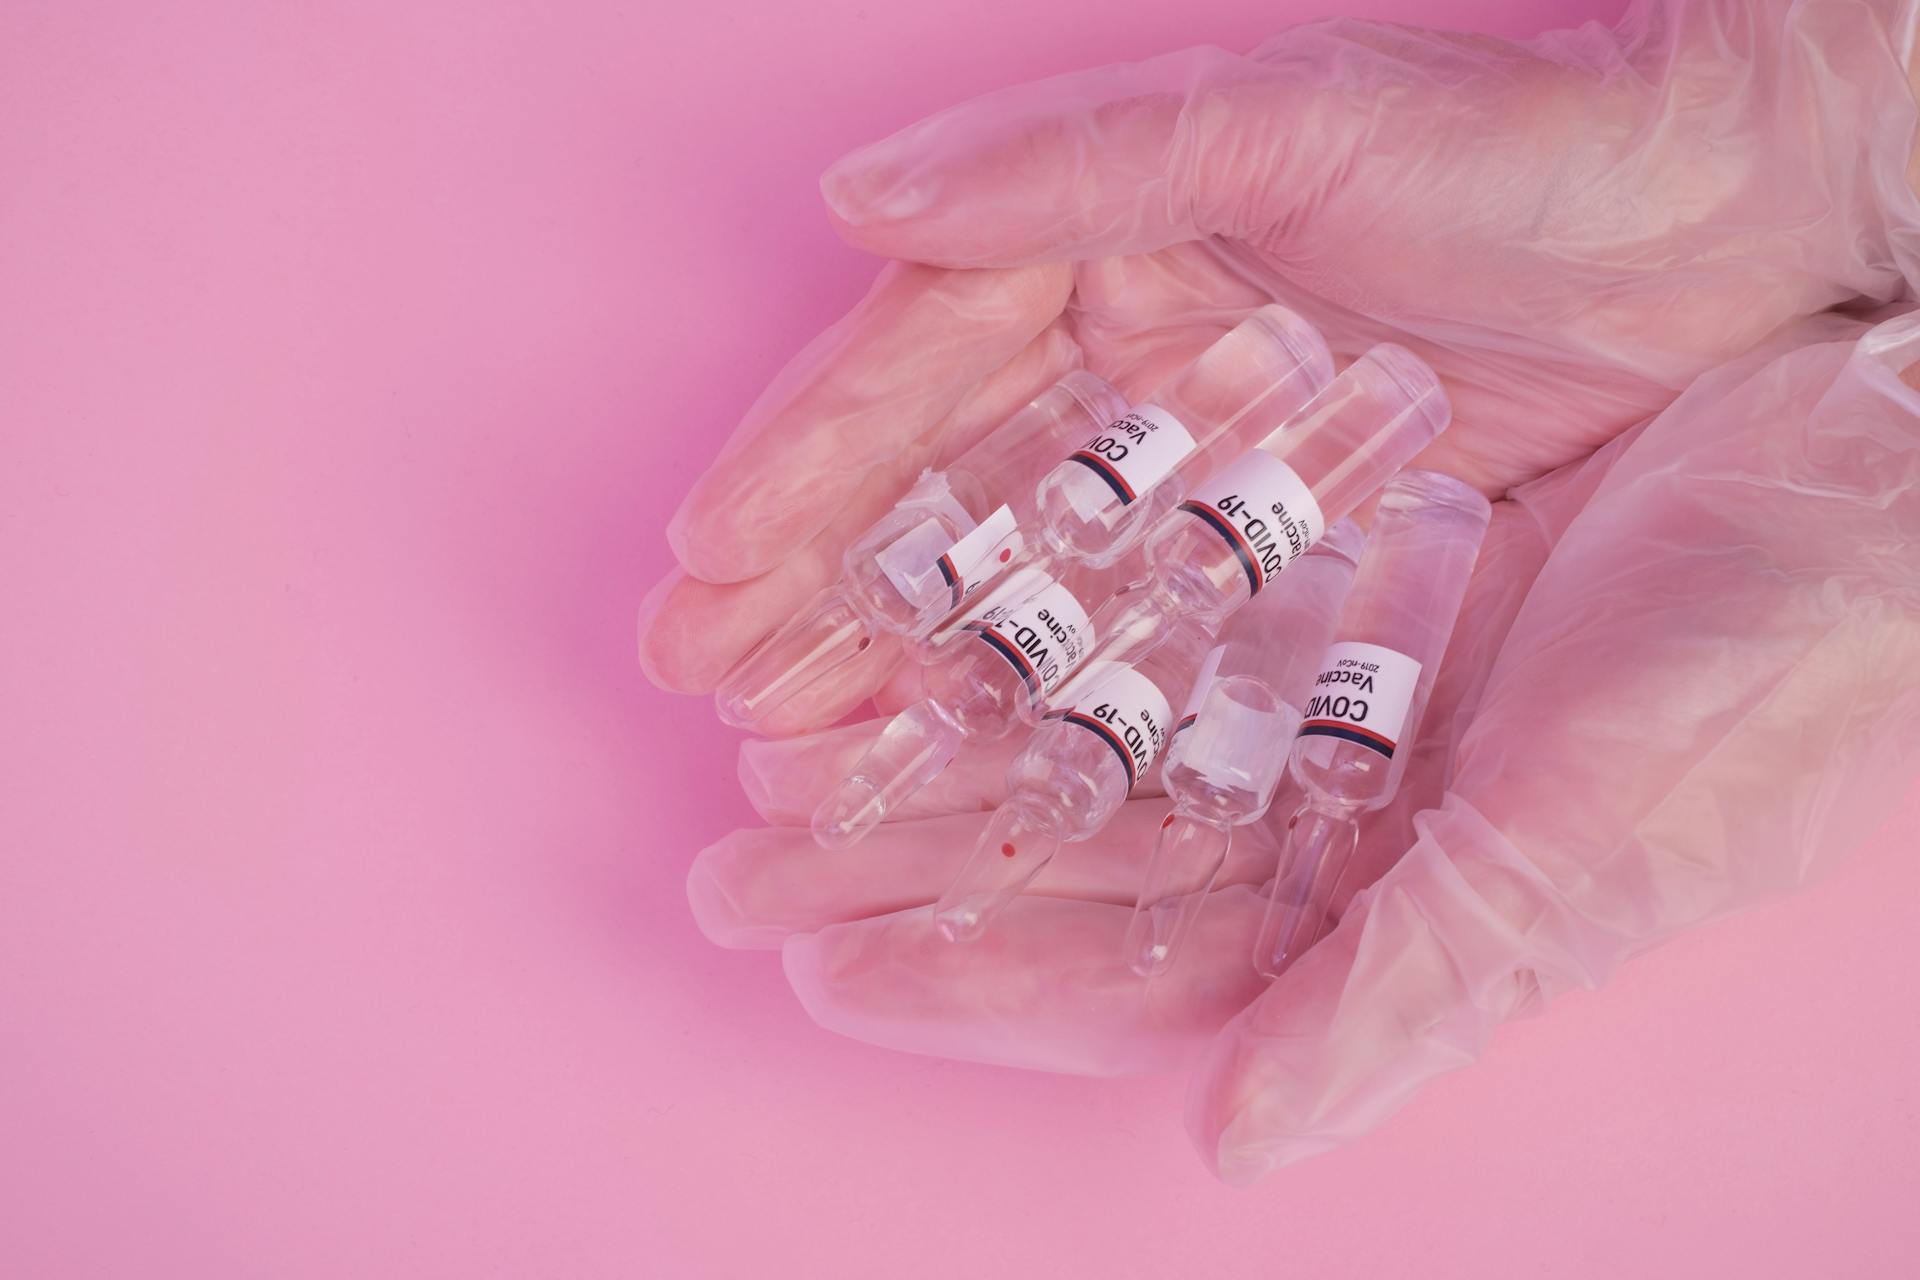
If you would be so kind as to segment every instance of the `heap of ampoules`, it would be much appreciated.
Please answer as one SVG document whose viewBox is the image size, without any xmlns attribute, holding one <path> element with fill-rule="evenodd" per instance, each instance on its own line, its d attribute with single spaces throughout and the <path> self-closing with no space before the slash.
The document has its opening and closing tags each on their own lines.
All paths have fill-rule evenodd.
<svg viewBox="0 0 1920 1280">
<path fill-rule="evenodd" d="M 1283 423 L 1328 384 L 1333 362 L 1317 332 L 1283 308 L 1268 306 L 1234 328 L 1134 410 L 1100 431 L 1042 475 L 1033 494 L 1034 534 L 997 583 L 929 629 L 909 652 L 927 666 L 923 700 L 895 717 L 843 784 L 823 802 L 812 826 L 821 843 L 840 848 L 857 842 L 891 810 L 941 771 L 966 740 L 1000 738 L 1020 724 L 1035 725 L 1070 675 L 1086 660 L 1097 638 L 1115 622 L 1113 596 L 1133 575 L 1123 562 L 1205 465 Z"/>
<path fill-rule="evenodd" d="M 1338 375 L 1319 333 L 1282 307 L 1256 310 L 1130 412 L 1115 389 L 1084 371 L 1069 375 L 942 471 L 930 473 L 847 551 L 842 577 L 731 672 L 717 699 L 728 722 L 749 727 L 883 638 L 896 638 L 923 668 L 924 699 L 896 716 L 814 815 L 814 836 L 829 848 L 849 848 L 948 764 L 965 741 L 1033 730 L 1008 770 L 1008 799 L 991 815 L 961 873 L 933 909 L 938 929 L 955 942 L 973 938 L 1068 843 L 1097 835 L 1159 759 L 1173 808 L 1159 833 L 1126 942 L 1128 963 L 1148 977 L 1171 965 L 1228 854 L 1233 829 L 1261 818 L 1290 771 L 1303 796 L 1274 880 L 1254 965 L 1271 975 L 1313 941 L 1357 839 L 1359 817 L 1392 797 L 1488 517 L 1486 501 L 1456 480 L 1401 468 L 1449 425 L 1449 405 L 1432 371 L 1404 348 L 1377 345 Z M 1379 494 L 1370 536 L 1347 518 Z"/>
</svg>

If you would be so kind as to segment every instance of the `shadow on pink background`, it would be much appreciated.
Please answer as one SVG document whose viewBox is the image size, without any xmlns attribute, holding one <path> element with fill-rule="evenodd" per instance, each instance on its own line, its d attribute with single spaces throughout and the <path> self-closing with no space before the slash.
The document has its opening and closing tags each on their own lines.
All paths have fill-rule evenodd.
<svg viewBox="0 0 1920 1280">
<path fill-rule="evenodd" d="M 632 657 L 635 603 L 669 563 L 660 529 L 680 492 L 783 358 L 860 294 L 873 268 L 826 231 L 813 181 L 839 152 L 965 94 L 1054 71 L 1206 41 L 1241 47 L 1341 0 L 1132 4 L 1003 0 L 678 6 L 489 3 L 13 4 L 0 11 L 0 652 L 0 1276 L 140 1276 L 1907 1276 L 1920 1243 L 1920 1012 L 1916 807 L 1837 880 L 1634 964 L 1613 987 L 1502 1034 L 1490 1063 L 1444 1082 L 1376 1138 L 1237 1194 L 1211 1182 L 1185 1144 L 1178 1080 L 1093 1083 L 891 1055 L 818 1032 L 788 997 L 773 957 L 711 949 L 688 919 L 681 882 L 692 852 L 750 816 L 733 783 L 733 742 L 703 702 L 646 688 Z M 1616 3 L 1349 0 L 1356 13 L 1515 34 L 1615 11 Z"/>
</svg>

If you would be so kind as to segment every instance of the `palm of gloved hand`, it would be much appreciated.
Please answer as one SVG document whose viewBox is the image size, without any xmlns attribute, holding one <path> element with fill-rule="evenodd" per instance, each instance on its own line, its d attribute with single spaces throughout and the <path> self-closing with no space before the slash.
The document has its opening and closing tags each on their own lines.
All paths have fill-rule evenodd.
<svg viewBox="0 0 1920 1280">
<path fill-rule="evenodd" d="M 671 534 L 687 574 L 662 585 L 643 636 L 643 661 L 663 685 L 702 691 L 836 572 L 840 550 L 925 467 L 957 454 L 1016 404 L 1077 361 L 1140 396 L 1255 306 L 1277 299 L 1314 321 L 1341 355 L 1387 339 L 1410 346 L 1444 375 L 1456 423 L 1420 461 L 1498 493 L 1584 455 L 1663 405 L 1695 376 L 1787 321 L 1850 298 L 1895 296 L 1898 254 L 1871 234 L 1883 216 L 1866 162 L 1877 147 L 1904 155 L 1899 112 L 1862 110 L 1871 91 L 1904 92 L 1903 74 L 1865 11 L 1829 24 L 1827 56 L 1848 63 L 1845 83 L 1806 70 L 1791 33 L 1747 30 L 1748 63 L 1729 63 L 1727 17 L 1704 8 L 1638 18 L 1618 35 L 1592 29 L 1548 35 L 1531 46 L 1343 22 L 1294 30 L 1245 58 L 1205 49 L 1010 89 L 937 116 L 841 161 L 822 186 L 847 238 L 888 256 L 968 271 L 901 267 L 778 378 L 677 515 Z M 882 643 L 820 695 L 768 727 L 786 733 L 832 721 L 880 684 L 899 654 Z"/>
<path fill-rule="evenodd" d="M 1359 879 L 1381 878 L 1352 902 L 1316 903 L 1341 925 L 1264 991 L 1248 961 L 1275 844 L 1274 822 L 1245 831 L 1189 947 L 1167 976 L 1143 983 L 1126 968 L 1123 934 L 1162 802 L 1136 798 L 1099 838 L 1069 848 L 978 944 L 957 947 L 940 938 L 927 907 L 967 855 L 1009 748 L 976 750 L 916 810 L 952 814 L 887 825 L 854 855 L 819 851 L 799 828 L 736 833 L 696 861 L 689 892 L 709 936 L 732 945 L 783 945 L 789 980 L 821 1024 L 884 1046 L 1093 1075 L 1171 1068 L 1201 1057 L 1188 1118 L 1204 1154 L 1223 1176 L 1240 1181 L 1368 1129 L 1433 1075 L 1473 1060 L 1496 1025 L 1570 985 L 1599 983 L 1619 961 L 1683 928 L 1801 883 L 1817 858 L 1842 852 L 1900 800 L 1920 758 L 1920 571 L 1905 551 L 1920 534 L 1920 397 L 1897 376 L 1920 356 L 1920 320 L 1906 317 L 1872 332 L 1837 318 L 1715 373 L 1640 433 L 1500 504 L 1399 799 L 1367 823 Z M 751 795 L 773 819 L 799 816 L 865 729 L 751 747 L 743 763 Z"/>
<path fill-rule="evenodd" d="M 1447 378 L 1458 424 L 1425 461 L 1498 493 L 1578 457 L 1662 405 L 1692 378 L 1792 318 L 1861 295 L 1893 296 L 1899 275 L 1849 232 L 1873 216 L 1871 194 L 1855 180 L 1860 140 L 1820 134 L 1821 113 L 1760 124 L 1761 92 L 1728 57 L 1722 17 L 1704 8 L 1644 19 L 1644 29 L 1616 37 L 1593 30 L 1553 34 L 1528 47 L 1485 38 L 1333 22 L 1290 31 L 1245 58 L 1206 48 L 1012 89 L 939 115 L 841 161 L 822 186 L 849 239 L 887 256 L 964 267 L 1075 260 L 1082 345 L 1099 358 L 1191 310 L 1181 297 L 1139 282 L 1177 274 L 1195 296 L 1283 301 L 1322 327 L 1338 352 L 1389 339 L 1408 344 Z M 1782 62 L 1780 100 L 1813 107 L 1832 88 Z M 1198 243 L 1163 264 L 1110 259 Z M 1742 32 L 1763 59 L 1784 32 Z M 1878 32 L 1864 20 L 1845 39 L 1870 42 Z"/>
</svg>

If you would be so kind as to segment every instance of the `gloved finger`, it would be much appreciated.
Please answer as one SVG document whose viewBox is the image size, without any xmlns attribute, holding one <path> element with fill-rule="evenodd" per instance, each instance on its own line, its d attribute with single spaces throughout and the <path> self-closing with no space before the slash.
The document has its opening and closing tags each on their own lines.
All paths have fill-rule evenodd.
<svg viewBox="0 0 1920 1280">
<path fill-rule="evenodd" d="M 710 940 L 731 947 L 771 947 L 790 935 L 933 903 L 959 873 L 987 819 L 979 812 L 880 825 L 855 851 L 829 851 L 818 846 L 804 828 L 765 828 L 736 831 L 697 855 L 688 876 L 688 894 L 696 920 Z M 1164 800 L 1129 801 L 1103 832 L 1090 841 L 1067 845 L 1031 886 L 1029 893 L 1129 905 L 1135 900 L 1156 829 L 1168 810 Z M 1262 880 L 1273 871 L 1274 847 L 1270 834 L 1256 824 L 1237 837 L 1221 883 Z"/>
<path fill-rule="evenodd" d="M 1007 362 L 970 389 L 936 425 L 868 469 L 862 485 L 848 497 L 823 530 L 790 550 L 777 568 L 746 581 L 717 583 L 675 569 L 649 593 L 641 609 L 640 662 L 655 685 L 681 692 L 710 692 L 753 646 L 796 613 L 818 591 L 839 577 L 845 547 L 889 510 L 924 468 L 944 464 L 979 440 L 1079 363 L 1079 350 L 1063 324 L 1055 323 L 1042 330 Z M 901 652 L 898 644 L 882 643 L 778 710 L 762 728 L 768 732 L 795 732 L 837 720 L 861 702 L 893 668 Z"/>
<path fill-rule="evenodd" d="M 998 91 L 930 117 L 836 162 L 822 179 L 822 191 L 841 232 L 851 243 L 881 255 L 967 267 L 1139 253 L 1215 233 L 1230 234 L 1272 221 L 1262 194 L 1279 186 L 1273 179 L 1293 141 L 1293 131 L 1264 129 L 1265 121 L 1287 118 L 1286 86 L 1268 67 L 1216 48 L 1195 48 L 1141 62 L 1078 72 Z"/>
<path fill-rule="evenodd" d="M 886 719 L 872 719 L 791 738 L 742 741 L 737 768 L 744 792 L 759 815 L 770 824 L 804 827 L 827 794 L 847 775 L 885 727 Z M 1004 798 L 1006 767 L 1025 742 L 1018 731 L 993 740 L 970 739 L 963 744 L 953 761 L 933 780 L 887 812 L 886 822 L 907 821 L 992 808 Z"/>
<path fill-rule="evenodd" d="M 1259 992 L 1262 983 L 1247 960 L 1260 917 L 1260 896 L 1243 886 L 1215 892 L 1209 903 L 1208 925 L 1166 973 L 1148 981 L 1131 972 L 1121 946 L 1130 913 L 1124 906 L 1028 894 L 1012 903 L 983 938 L 962 947 L 938 933 L 927 907 L 841 925 L 788 939 L 782 951 L 787 978 L 810 1017 L 828 1030 L 889 1048 L 956 1059 L 1092 1076 L 1111 1076 L 1172 1071 L 1190 1063 L 1220 1026 Z"/>
<path fill-rule="evenodd" d="M 1071 286 L 1069 271 L 1059 267 L 959 273 L 906 263 L 887 265 L 866 298 L 795 357 L 762 393 L 709 470 L 698 479 L 668 526 L 668 538 L 684 568 L 709 582 L 737 582 L 766 572 L 826 526 L 867 482 L 869 469 L 899 454 L 935 427 L 976 383 L 1007 362 L 1061 313 Z"/>
</svg>

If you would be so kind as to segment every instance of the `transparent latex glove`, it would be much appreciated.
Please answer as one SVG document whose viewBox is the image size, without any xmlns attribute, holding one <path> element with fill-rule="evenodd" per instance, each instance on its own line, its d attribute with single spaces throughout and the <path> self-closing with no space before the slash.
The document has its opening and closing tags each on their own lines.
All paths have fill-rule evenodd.
<svg viewBox="0 0 1920 1280">
<path fill-rule="evenodd" d="M 999 774 L 991 760 L 954 775 L 942 802 L 962 813 L 883 828 L 875 858 L 850 865 L 812 851 L 803 831 L 740 832 L 700 856 L 689 880 L 697 917 L 717 942 L 783 947 L 787 976 L 821 1025 L 893 1048 L 1095 1075 L 1168 1068 L 1195 1060 L 1188 1123 L 1208 1163 L 1232 1182 L 1349 1139 L 1382 1119 L 1431 1076 L 1471 1061 L 1499 1022 L 1570 986 L 1598 983 L 1620 960 L 1682 929 L 1793 886 L 1866 833 L 1906 794 L 1920 759 L 1920 459 L 1920 396 L 1899 378 L 1920 358 L 1920 318 L 1893 319 L 1863 337 L 1863 323 L 1829 315 L 1707 377 L 1654 422 L 1500 502 L 1399 800 L 1369 823 L 1350 886 L 1321 907 L 1341 923 L 1279 980 L 1240 1007 L 1272 833 L 1252 831 L 1202 912 L 1193 950 L 1152 984 L 1129 976 L 1120 941 L 1159 804 L 1134 801 L 1112 831 L 1063 857 L 984 950 L 941 943 L 925 908 L 966 853 Z M 860 729 L 754 748 L 754 794 L 771 817 L 806 811 L 809 757 L 857 748 Z"/>
<path fill-rule="evenodd" d="M 1475 1059 L 1498 1024 L 1573 986 L 1596 986 L 1623 960 L 1692 926 L 1792 888 L 1874 830 L 1920 776 L 1920 395 L 1908 384 L 1920 359 L 1920 316 L 1887 321 L 1861 338 L 1827 342 L 1704 377 L 1625 449 L 1556 545 L 1521 606 L 1458 743 L 1444 800 L 1417 818 L 1414 846 L 1342 916 L 1338 927 L 1227 1027 L 1194 1077 L 1187 1118 L 1196 1142 L 1223 1176 L 1236 1182 L 1353 1137 L 1396 1109 L 1427 1079 Z"/>
<path fill-rule="evenodd" d="M 1074 359 L 1137 396 L 1258 305 L 1279 300 L 1318 325 L 1343 357 L 1384 339 L 1408 345 L 1443 374 L 1456 424 L 1418 464 L 1461 476 L 1493 495 L 1571 461 L 1663 406 L 1692 378 L 1790 320 L 1842 302 L 1903 297 L 1915 260 L 1920 213 L 1906 179 L 1916 111 L 1906 69 L 1913 15 L 1896 1 L 1674 3 L 1638 5 L 1612 30 L 1592 25 L 1523 43 L 1344 21 L 1294 28 L 1245 56 L 1204 48 L 1007 89 L 933 117 L 844 159 L 822 181 L 829 208 L 849 241 L 889 257 L 976 271 L 890 266 L 871 296 L 777 377 L 677 514 L 669 534 L 684 569 L 654 590 L 642 618 L 641 659 L 657 684 L 701 692 L 831 575 L 847 539 L 895 500 L 921 468 L 949 457 Z M 886 680 L 899 651 L 879 645 L 769 729 L 785 733 L 829 723 Z"/>
<path fill-rule="evenodd" d="M 1121 944 L 1158 825 L 1168 811 L 1156 770 L 1149 773 L 1113 823 L 1092 840 L 1068 845 L 980 943 L 957 947 L 939 936 L 928 909 L 958 873 L 990 811 L 1004 800 L 1007 763 L 1023 744 L 1020 735 L 965 746 L 947 770 L 878 828 L 855 855 L 822 850 L 804 825 L 820 799 L 867 747 L 883 722 L 870 721 L 800 737 L 743 743 L 739 765 L 743 788 L 769 827 L 734 832 L 698 855 L 688 879 L 695 918 L 713 941 L 730 947 L 785 948 L 786 971 L 811 1014 L 824 1026 L 889 1047 L 979 1061 L 1093 1075 L 1164 1071 L 1191 1064 L 1213 1034 L 1264 988 L 1249 960 L 1264 901 L 1256 889 L 1271 875 L 1279 846 L 1277 822 L 1261 821 L 1240 831 L 1189 945 L 1174 968 L 1148 986 L 1131 973 Z M 1400 798 L 1373 823 L 1355 862 L 1369 880 L 1407 848 L 1414 810 L 1439 798 L 1444 765 L 1500 641 L 1556 535 L 1626 438 L 1595 457 L 1531 485 L 1522 500 L 1499 502 L 1460 624 L 1440 673 Z M 1273 812 L 1289 813 L 1294 804 L 1284 791 Z"/>
</svg>

